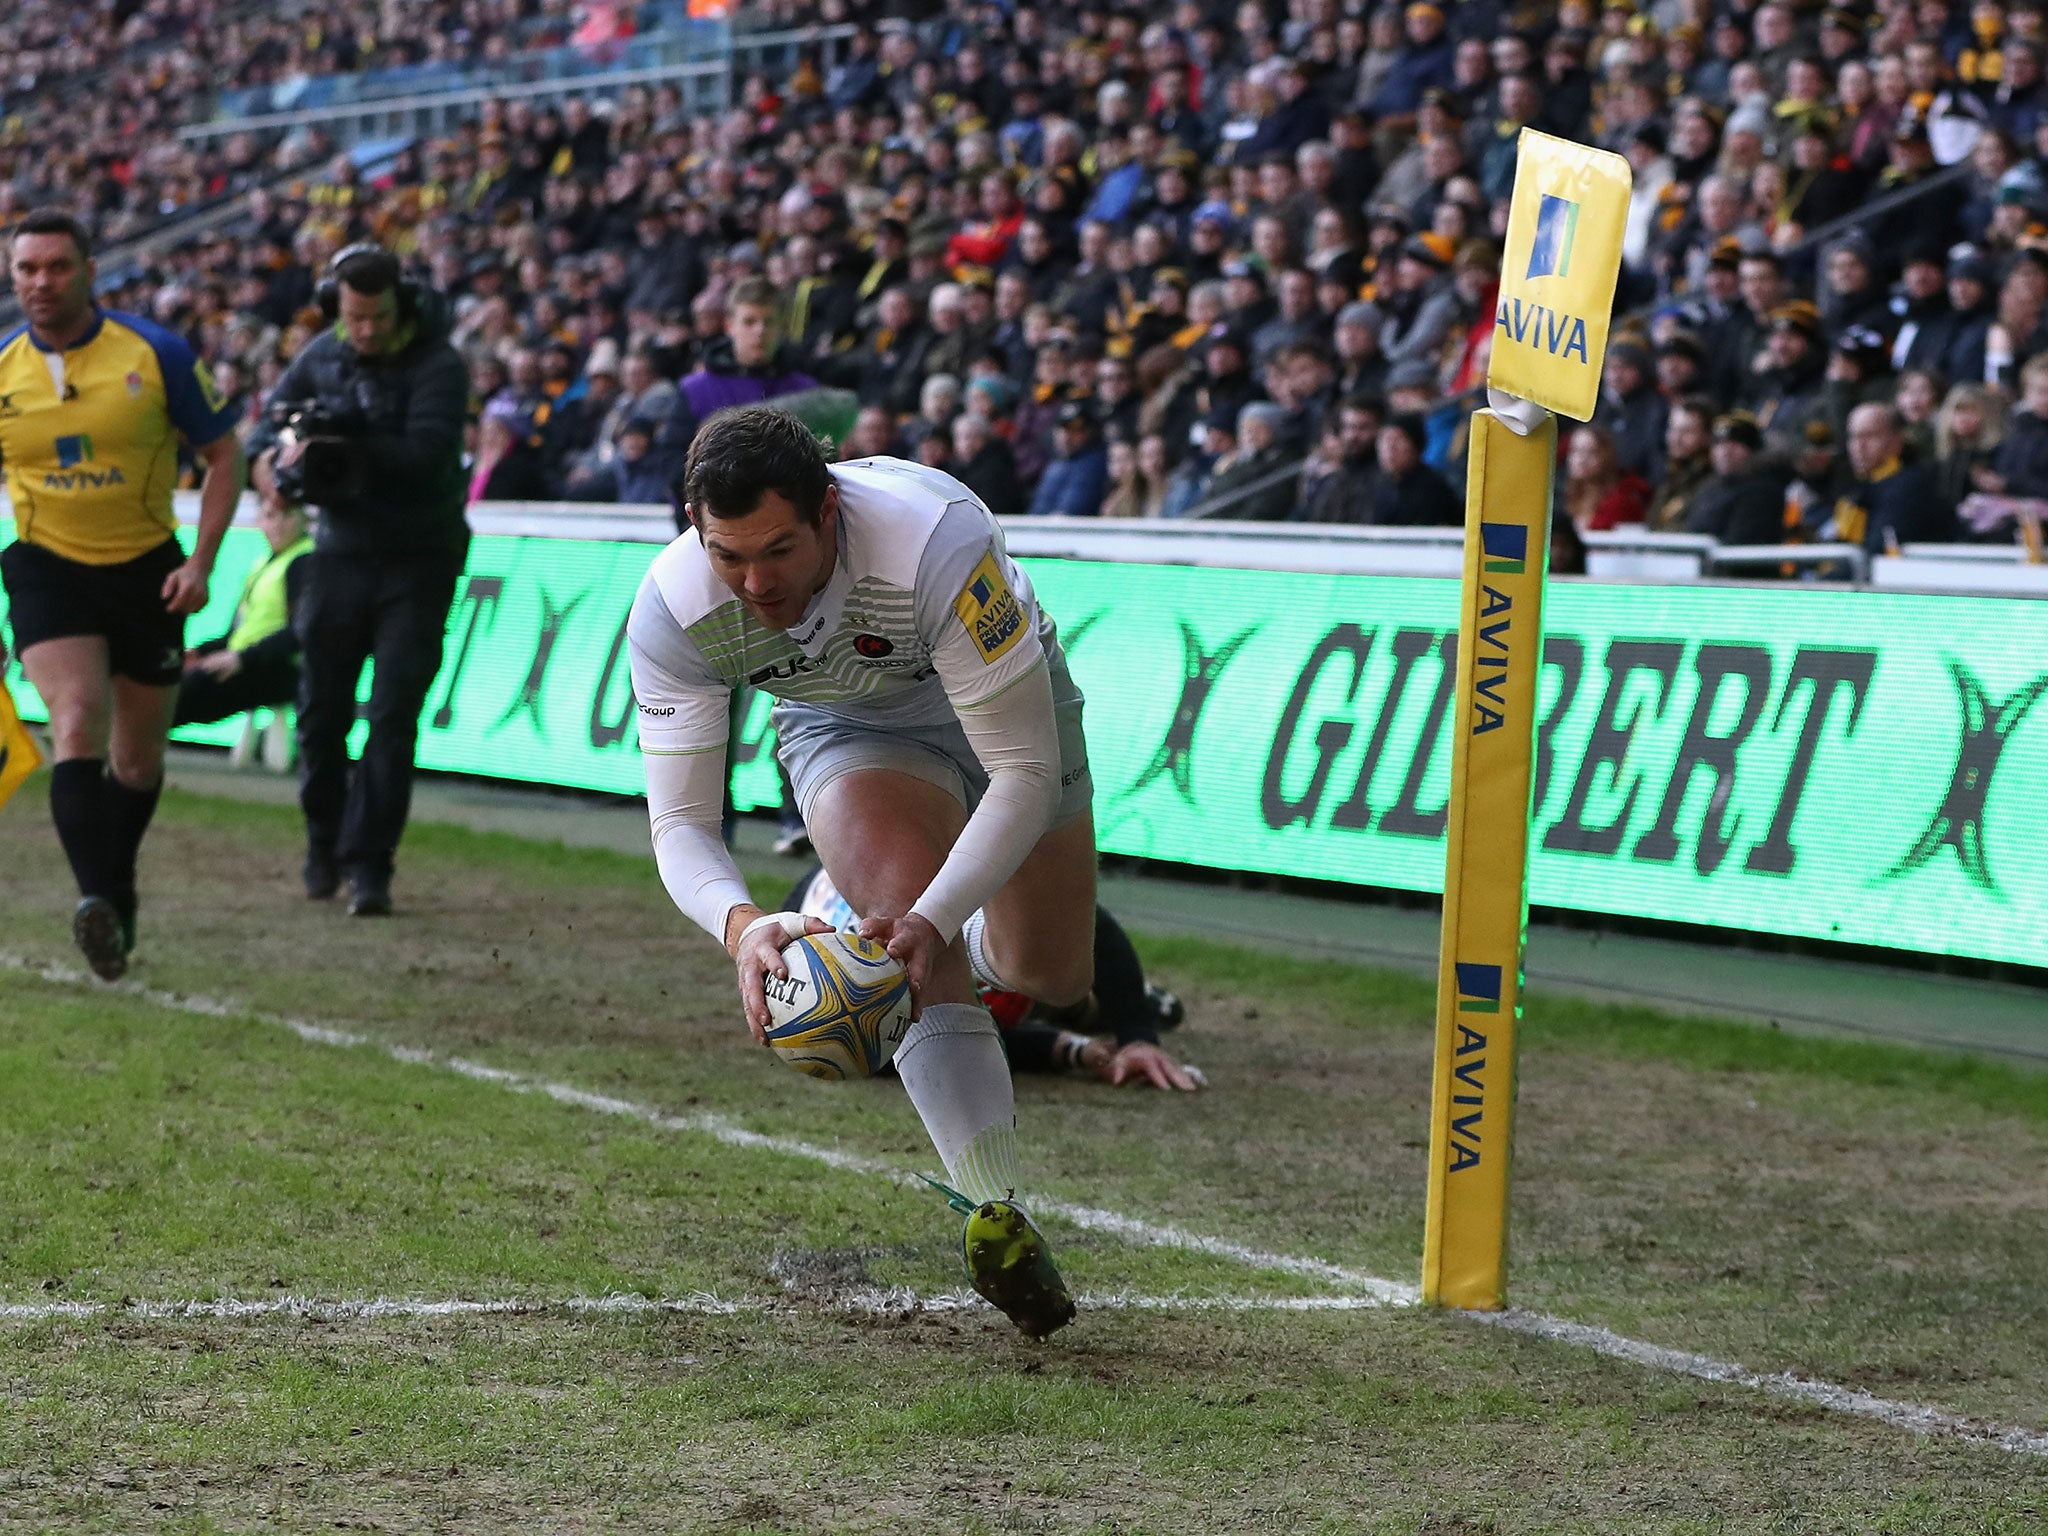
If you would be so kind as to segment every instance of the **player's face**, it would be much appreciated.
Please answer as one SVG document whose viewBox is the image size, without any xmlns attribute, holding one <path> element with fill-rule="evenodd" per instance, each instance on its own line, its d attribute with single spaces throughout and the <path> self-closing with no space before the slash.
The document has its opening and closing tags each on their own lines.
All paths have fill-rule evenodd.
<svg viewBox="0 0 2048 1536">
<path fill-rule="evenodd" d="M 67 234 L 39 233 L 18 236 L 12 244 L 10 266 L 15 290 L 26 316 L 40 333 L 66 330 L 82 321 L 92 306 L 94 264 L 82 257 L 77 245 Z"/>
<path fill-rule="evenodd" d="M 763 624 L 782 631 L 799 624 L 811 601 L 830 576 L 836 549 L 837 489 L 828 489 L 820 521 L 815 526 L 802 521 L 793 505 L 779 493 L 767 492 L 751 513 L 731 520 L 692 513 L 714 572 Z"/>
</svg>

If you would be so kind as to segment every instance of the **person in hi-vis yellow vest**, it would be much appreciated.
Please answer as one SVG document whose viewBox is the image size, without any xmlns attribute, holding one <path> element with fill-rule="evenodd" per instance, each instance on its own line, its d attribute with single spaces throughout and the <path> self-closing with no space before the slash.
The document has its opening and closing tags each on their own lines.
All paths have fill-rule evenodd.
<svg viewBox="0 0 2048 1536">
<path fill-rule="evenodd" d="M 176 714 L 177 725 L 216 721 L 260 707 L 280 707 L 295 700 L 298 689 L 300 645 L 292 620 L 305 588 L 309 569 L 299 559 L 314 548 L 304 509 L 279 495 L 273 478 L 260 470 L 254 476 L 259 493 L 258 525 L 268 541 L 270 552 L 247 576 L 229 633 L 186 652 Z"/>
</svg>

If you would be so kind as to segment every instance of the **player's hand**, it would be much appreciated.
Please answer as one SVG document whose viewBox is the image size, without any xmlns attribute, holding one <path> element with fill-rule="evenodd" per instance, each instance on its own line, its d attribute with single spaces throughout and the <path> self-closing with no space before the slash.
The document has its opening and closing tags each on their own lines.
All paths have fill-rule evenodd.
<svg viewBox="0 0 2048 1536">
<path fill-rule="evenodd" d="M 305 456 L 309 439 L 294 437 L 290 441 L 282 443 L 274 451 L 273 470 L 288 467 L 296 463 Z"/>
<path fill-rule="evenodd" d="M 780 951 L 791 940 L 781 923 L 766 923 L 745 933 L 744 927 L 762 915 L 757 908 L 736 910 L 729 922 L 729 931 L 739 930 L 741 935 L 731 942 L 730 951 L 735 962 L 744 1016 L 756 1042 L 765 1046 L 770 1019 L 765 998 L 764 977 L 770 974 L 786 979 L 789 971 Z M 830 926 L 815 918 L 806 917 L 805 934 L 832 932 Z"/>
<path fill-rule="evenodd" d="M 242 669 L 242 656 L 236 651 L 223 649 L 200 658 L 195 665 L 195 669 L 221 679 L 231 678 Z"/>
<path fill-rule="evenodd" d="M 882 944 L 904 969 L 911 989 L 913 1021 L 921 1015 L 923 991 L 938 957 L 947 946 L 932 923 L 913 911 L 897 918 L 869 918 L 857 925 L 860 936 Z"/>
<path fill-rule="evenodd" d="M 210 569 L 189 558 L 167 577 L 161 589 L 161 596 L 169 613 L 183 617 L 195 613 L 207 605 Z"/>
<path fill-rule="evenodd" d="M 1202 1085 L 1185 1068 L 1155 1044 L 1143 1041 L 1133 1041 L 1117 1049 L 1103 1063 L 1090 1062 L 1101 1078 L 1114 1086 L 1150 1086 L 1166 1090 L 1197 1091 Z"/>
</svg>

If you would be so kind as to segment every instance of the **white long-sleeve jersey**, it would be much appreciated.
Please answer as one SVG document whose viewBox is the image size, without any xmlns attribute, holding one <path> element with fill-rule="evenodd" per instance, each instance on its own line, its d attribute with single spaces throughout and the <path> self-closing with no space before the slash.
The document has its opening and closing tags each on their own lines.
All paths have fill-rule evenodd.
<svg viewBox="0 0 2048 1536">
<path fill-rule="evenodd" d="M 745 685 L 836 715 L 865 730 L 928 727 L 957 717 L 991 782 L 938 876 L 913 907 L 947 937 L 1008 879 L 1053 821 L 1060 794 L 1060 753 L 1047 662 L 1058 641 L 1023 572 L 1008 558 L 1000 526 L 976 496 L 952 475 L 886 456 L 832 466 L 840 507 L 835 569 L 798 624 L 786 631 L 767 627 L 719 580 L 696 532 L 685 533 L 658 556 L 640 588 L 627 628 L 656 855 L 664 881 L 681 910 L 722 941 L 730 911 L 750 898 L 720 836 L 730 693 Z"/>
</svg>

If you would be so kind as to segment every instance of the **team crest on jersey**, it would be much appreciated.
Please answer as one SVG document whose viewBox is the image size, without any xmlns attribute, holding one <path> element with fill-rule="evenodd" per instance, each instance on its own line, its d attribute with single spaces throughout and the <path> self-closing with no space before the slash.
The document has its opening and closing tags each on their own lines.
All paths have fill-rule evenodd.
<svg viewBox="0 0 2048 1536">
<path fill-rule="evenodd" d="M 884 636 L 872 633 L 856 634 L 852 643 L 855 650 L 862 658 L 873 660 L 889 656 L 895 649 L 893 642 Z"/>
<path fill-rule="evenodd" d="M 131 370 L 126 374 L 125 379 L 126 388 L 131 398 L 137 398 L 142 394 L 145 380 L 140 372 Z"/>
<path fill-rule="evenodd" d="M 1023 611 L 991 552 L 975 567 L 952 607 L 969 633 L 985 663 L 992 664 L 1014 645 L 1023 631 Z"/>
</svg>

